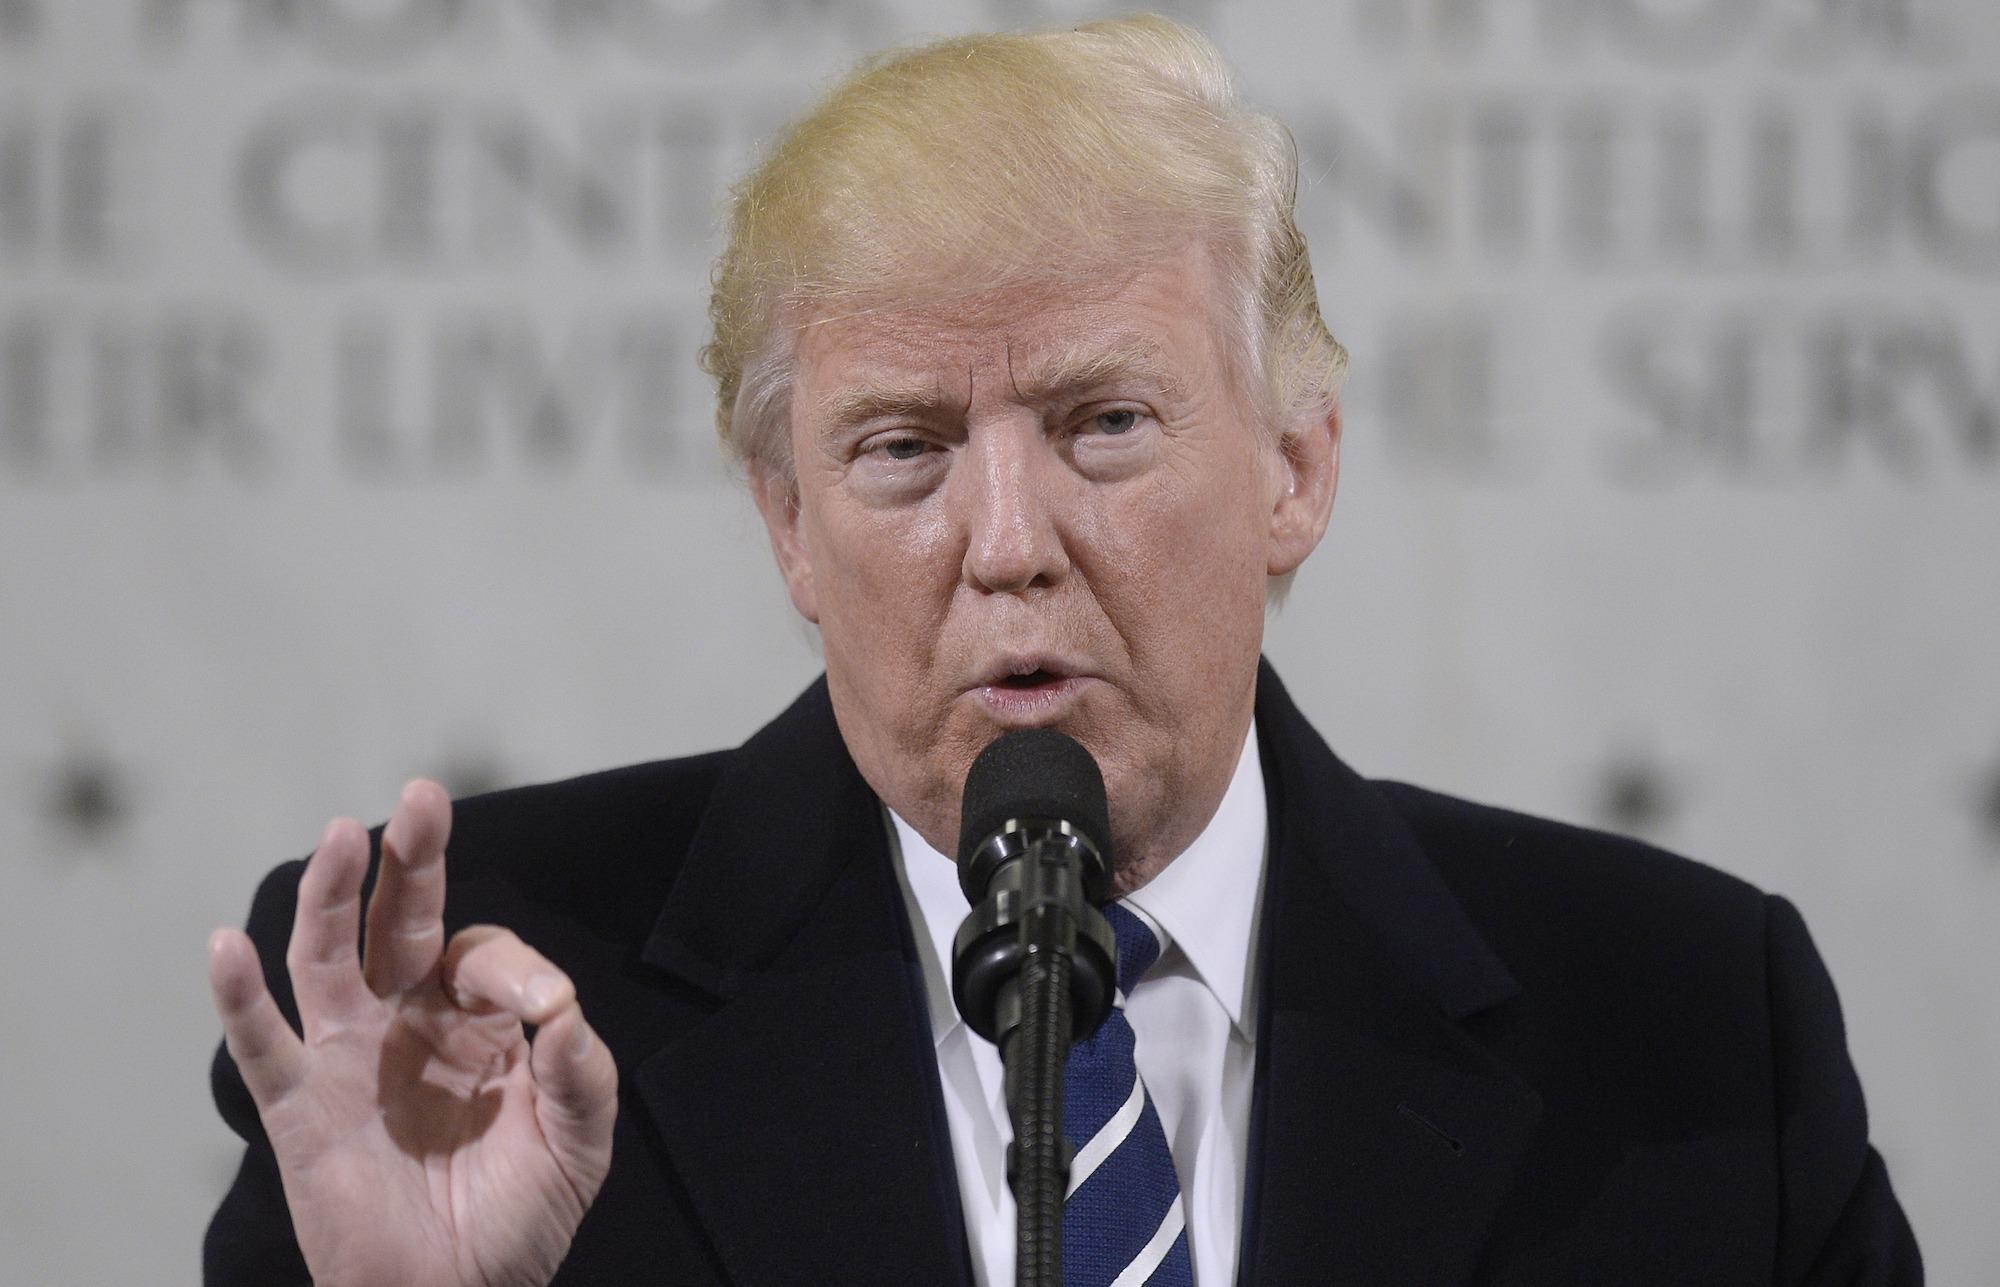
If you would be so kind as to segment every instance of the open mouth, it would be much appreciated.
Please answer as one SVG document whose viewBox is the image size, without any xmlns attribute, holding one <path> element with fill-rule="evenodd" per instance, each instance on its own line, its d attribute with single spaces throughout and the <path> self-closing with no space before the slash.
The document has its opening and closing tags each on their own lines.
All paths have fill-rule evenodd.
<svg viewBox="0 0 2000 1287">
<path fill-rule="evenodd" d="M 999 675 L 989 673 L 975 691 L 979 702 L 988 716 L 1004 727 L 1032 727 L 1052 723 L 1069 712 L 1092 681 L 1070 671 L 1062 660 L 1050 658 L 1048 664 Z M 1028 666 L 1033 659 L 1023 658 L 1013 665 Z"/>
<path fill-rule="evenodd" d="M 1011 675 L 1001 680 L 998 686 L 1006 688 L 1021 690 L 1032 689 L 1059 682 L 1063 677 L 1041 667 L 1023 674 Z"/>
</svg>

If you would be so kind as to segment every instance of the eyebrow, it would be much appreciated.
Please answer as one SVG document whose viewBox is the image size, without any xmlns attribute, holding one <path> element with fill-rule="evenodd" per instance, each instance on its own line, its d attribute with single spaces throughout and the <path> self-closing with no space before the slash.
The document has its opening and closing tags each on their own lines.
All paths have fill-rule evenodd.
<svg viewBox="0 0 2000 1287">
<path fill-rule="evenodd" d="M 1151 386 L 1171 397 L 1183 396 L 1184 386 L 1170 368 L 1158 343 L 1136 338 L 1108 346 L 1080 345 L 1036 358 L 1017 369 L 1009 353 L 1008 376 L 1015 395 L 1025 402 L 1046 403 L 1098 389 L 1137 382 Z M 865 384 L 829 396 L 820 403 L 827 425 L 836 428 L 851 427 L 880 417 L 934 417 L 945 414 L 963 415 L 967 408 L 966 396 L 946 393 L 939 379 L 918 382 Z"/>
<path fill-rule="evenodd" d="M 964 397 L 946 396 L 940 382 L 934 380 L 927 384 L 869 384 L 844 390 L 821 401 L 827 425 L 837 429 L 857 425 L 877 418 L 906 416 L 928 418 L 951 409 L 962 416 L 967 406 Z"/>
<path fill-rule="evenodd" d="M 1082 345 L 1036 359 L 1015 371 L 1010 352 L 1009 371 L 1015 393 L 1025 401 L 1046 402 L 1063 395 L 1136 382 L 1145 383 L 1172 397 L 1182 396 L 1185 387 L 1171 369 L 1160 346 L 1149 340 L 1134 338 L 1105 347 Z"/>
</svg>

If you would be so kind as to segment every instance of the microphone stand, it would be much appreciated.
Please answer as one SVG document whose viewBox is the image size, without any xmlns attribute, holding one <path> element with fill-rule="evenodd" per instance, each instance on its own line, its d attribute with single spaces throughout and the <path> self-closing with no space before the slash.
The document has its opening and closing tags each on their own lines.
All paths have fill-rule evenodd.
<svg viewBox="0 0 2000 1287">
<path fill-rule="evenodd" d="M 1002 1048 L 1009 1113 L 1015 1135 L 1008 1152 L 1009 1181 L 1017 1202 L 1016 1287 L 1062 1287 L 1062 1215 L 1073 1151 L 1063 1133 L 1064 1068 L 1074 1026 L 1071 988 L 1074 921 L 1059 907 L 1045 904 L 1031 909 L 1021 925 L 1025 954 L 1020 975 L 1011 990 L 1018 1005 L 1019 1026 L 1006 1036 Z"/>
<path fill-rule="evenodd" d="M 1009 1184 L 1017 1200 L 1016 1287 L 1062 1287 L 1062 1217 L 1072 1150 L 1063 1134 L 1064 1069 L 1070 1044 L 1093 1033 L 1109 1012 L 1115 985 L 1116 943 L 1106 920 L 1085 896 L 1085 884 L 1102 885 L 1105 864 L 1089 841 L 1065 823 L 1014 820 L 982 847 L 974 866 L 992 874 L 987 894 L 959 928 L 955 945 L 954 993 L 971 1026 L 999 1046 L 1005 1070 L 1005 1090 L 1015 1137 L 1007 1152 Z"/>
</svg>

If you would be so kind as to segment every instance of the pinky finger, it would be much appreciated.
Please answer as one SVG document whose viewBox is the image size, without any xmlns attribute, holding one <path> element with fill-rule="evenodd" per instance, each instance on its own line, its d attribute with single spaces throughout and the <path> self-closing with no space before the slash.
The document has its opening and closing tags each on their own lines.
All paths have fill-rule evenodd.
<svg viewBox="0 0 2000 1287">
<path fill-rule="evenodd" d="M 227 1048 L 261 1112 L 285 1095 L 302 1076 L 305 1056 L 302 1042 L 279 1010 L 266 985 L 261 963 L 247 936 L 234 929 L 218 929 L 209 940 L 209 981 L 214 1002 L 223 1024 Z"/>
</svg>

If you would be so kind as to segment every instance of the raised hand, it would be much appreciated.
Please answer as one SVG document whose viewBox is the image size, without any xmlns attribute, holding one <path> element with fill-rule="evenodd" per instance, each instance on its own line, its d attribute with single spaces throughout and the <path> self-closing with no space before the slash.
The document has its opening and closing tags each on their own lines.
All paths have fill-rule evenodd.
<svg viewBox="0 0 2000 1287">
<path fill-rule="evenodd" d="M 357 953 L 361 890 L 370 854 L 366 831 L 350 818 L 330 822 L 302 877 L 287 962 L 305 1035 L 295 1034 L 273 1001 L 250 939 L 235 929 L 218 930 L 210 940 L 210 982 L 230 1052 L 252 1094 L 277 1159 L 301 1250 L 318 1287 L 541 1287 L 552 1278 L 609 1167 L 618 1078 L 611 1054 L 585 1021 L 569 978 L 506 928 L 476 925 L 444 939 L 445 857 L 451 808 L 443 788 L 421 779 L 408 784 L 383 836 L 381 869 L 367 911 L 366 957 Z M 539 1026 L 531 1047 L 522 1023 Z"/>
</svg>

